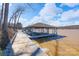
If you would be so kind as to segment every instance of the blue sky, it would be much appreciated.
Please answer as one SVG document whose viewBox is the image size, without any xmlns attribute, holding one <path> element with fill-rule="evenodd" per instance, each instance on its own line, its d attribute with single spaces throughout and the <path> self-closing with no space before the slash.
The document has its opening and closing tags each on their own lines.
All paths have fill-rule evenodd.
<svg viewBox="0 0 79 59">
<path fill-rule="evenodd" d="M 36 3 L 35 4 L 34 3 L 33 4 L 31 3 L 30 6 L 29 5 L 25 3 L 23 4 L 23 3 L 17 3 L 16 5 L 15 3 L 11 4 L 11 6 L 10 9 L 12 12 L 9 13 L 12 14 L 13 11 L 18 7 L 18 5 L 25 8 L 25 10 L 22 16 L 22 17 L 30 20 L 31 18 L 33 18 L 34 16 L 38 15 L 39 12 L 44 7 L 44 4 L 41 4 L 41 3 L 37 4 Z M 32 6 L 30 7 L 30 6 Z M 32 8 L 31 8 L 32 7 Z M 12 9 L 12 10 L 11 10 Z"/>
<path fill-rule="evenodd" d="M 22 14 L 20 18 L 20 22 L 22 23 L 24 27 L 32 24 L 40 22 L 52 25 L 53 26 L 60 26 L 75 25 L 79 25 L 79 4 L 77 3 L 69 3 L 71 4 L 67 3 L 30 3 L 30 7 L 28 4 L 18 3 L 16 4 L 10 4 L 9 13 L 9 17 L 10 17 L 15 9 L 19 6 L 26 8 L 25 9 L 24 13 Z"/>
</svg>

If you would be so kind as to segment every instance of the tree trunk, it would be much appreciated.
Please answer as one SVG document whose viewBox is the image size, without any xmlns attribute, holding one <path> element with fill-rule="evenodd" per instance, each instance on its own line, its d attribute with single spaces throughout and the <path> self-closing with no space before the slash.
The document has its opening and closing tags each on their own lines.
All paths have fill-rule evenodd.
<svg viewBox="0 0 79 59">
<path fill-rule="evenodd" d="M 0 27 L 2 27 L 2 23 L 4 22 L 2 22 L 3 14 L 3 5 L 5 4 L 2 4 L 1 14 L 0 23 Z"/>
<path fill-rule="evenodd" d="M 9 41 L 8 30 L 8 16 L 9 4 L 7 3 L 3 3 L 3 13 L 2 17 L 3 15 L 2 20 L 3 21 L 2 28 L 2 38 L 0 46 L 2 50 L 5 49 L 10 40 Z"/>
</svg>

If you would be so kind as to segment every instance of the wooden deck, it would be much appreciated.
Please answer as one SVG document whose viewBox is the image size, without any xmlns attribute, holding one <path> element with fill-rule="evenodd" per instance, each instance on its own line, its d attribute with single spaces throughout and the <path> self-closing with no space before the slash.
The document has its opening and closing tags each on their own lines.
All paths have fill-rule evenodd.
<svg viewBox="0 0 79 59">
<path fill-rule="evenodd" d="M 40 50 L 41 53 L 38 53 L 38 50 L 37 49 L 41 47 L 38 44 L 36 44 L 31 41 L 31 39 L 28 38 L 28 36 L 20 30 L 19 30 L 16 37 L 14 43 L 13 42 L 12 49 L 13 49 L 14 55 L 17 55 L 17 56 L 24 56 L 25 55 L 25 56 L 29 56 L 32 55 L 32 53 L 34 53 L 34 52 L 36 53 L 35 51 L 37 50 L 37 54 L 36 55 L 41 55 L 42 56 L 48 55 L 44 51 Z M 34 55 L 35 55 L 35 54 Z"/>
</svg>

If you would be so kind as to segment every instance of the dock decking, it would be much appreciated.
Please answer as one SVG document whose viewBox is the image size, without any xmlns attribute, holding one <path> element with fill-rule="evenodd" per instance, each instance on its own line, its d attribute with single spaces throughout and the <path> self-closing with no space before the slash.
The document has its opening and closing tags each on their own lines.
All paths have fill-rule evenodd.
<svg viewBox="0 0 79 59">
<path fill-rule="evenodd" d="M 19 30 L 13 44 L 12 47 L 14 54 L 14 55 L 18 56 L 16 55 L 21 56 L 25 56 L 23 55 L 28 56 L 29 56 L 37 50 L 40 46 L 39 45 L 34 43 L 29 39 L 27 35 L 20 30 Z M 43 56 L 47 55 L 44 51 L 40 50 L 42 51 L 40 54 L 38 53 L 35 55 L 39 55 Z"/>
</svg>

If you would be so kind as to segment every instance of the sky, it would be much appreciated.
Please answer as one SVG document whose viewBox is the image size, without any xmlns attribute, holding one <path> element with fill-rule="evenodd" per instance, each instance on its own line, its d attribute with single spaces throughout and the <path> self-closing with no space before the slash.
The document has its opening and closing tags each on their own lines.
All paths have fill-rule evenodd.
<svg viewBox="0 0 79 59">
<path fill-rule="evenodd" d="M 21 15 L 19 23 L 20 22 L 21 22 L 23 26 L 23 27 L 36 23 L 40 22 L 43 23 L 48 24 L 54 26 L 62 26 L 75 25 L 79 25 L 79 4 L 77 3 L 30 3 L 30 7 L 29 5 L 25 3 L 23 4 L 24 3 L 20 3 L 14 4 L 16 3 L 11 4 L 10 2 L 9 9 L 9 19 L 15 9 L 19 6 L 26 8 L 25 9 L 24 13 Z M 1 3 L 0 5 L 1 7 Z"/>
</svg>

